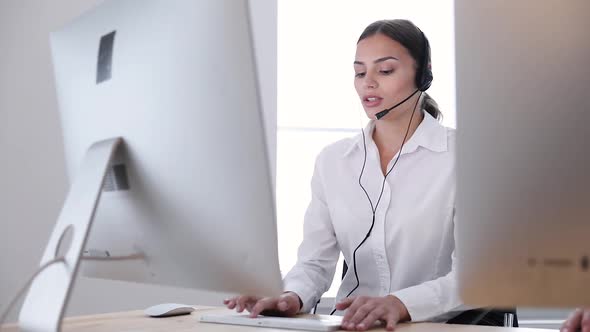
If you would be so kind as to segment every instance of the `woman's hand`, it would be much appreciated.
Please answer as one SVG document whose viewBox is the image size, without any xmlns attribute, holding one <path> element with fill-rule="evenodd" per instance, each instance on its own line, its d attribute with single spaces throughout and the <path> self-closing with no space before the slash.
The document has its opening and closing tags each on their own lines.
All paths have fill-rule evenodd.
<svg viewBox="0 0 590 332">
<path fill-rule="evenodd" d="M 590 332 L 590 307 L 583 309 L 576 309 L 564 323 L 560 331 L 563 332 L 574 332 L 580 330 L 583 332 Z"/>
<path fill-rule="evenodd" d="M 293 292 L 286 292 L 278 297 L 268 297 L 264 298 L 252 296 L 239 296 L 229 299 L 224 300 L 224 304 L 230 309 L 236 308 L 236 311 L 240 313 L 246 310 L 250 313 L 250 317 L 254 318 L 258 316 L 259 314 L 273 316 L 284 316 L 288 317 L 295 316 L 301 309 L 300 305 L 301 301 L 298 295 Z"/>
<path fill-rule="evenodd" d="M 387 331 L 392 331 L 398 322 L 411 320 L 406 307 L 398 298 L 392 295 L 382 297 L 370 297 L 364 296 L 348 298 L 344 299 L 336 304 L 336 310 L 347 310 L 343 318 L 341 328 L 348 330 L 364 331 L 372 327 L 379 320 L 385 322 Z"/>
</svg>

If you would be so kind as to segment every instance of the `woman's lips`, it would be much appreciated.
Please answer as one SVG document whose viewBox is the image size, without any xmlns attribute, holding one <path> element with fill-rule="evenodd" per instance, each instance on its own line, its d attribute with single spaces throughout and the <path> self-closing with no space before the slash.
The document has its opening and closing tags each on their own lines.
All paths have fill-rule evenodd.
<svg viewBox="0 0 590 332">
<path fill-rule="evenodd" d="M 380 105 L 383 99 L 377 96 L 368 96 L 364 97 L 362 102 L 365 107 L 370 107 L 368 108 L 376 107 Z"/>
</svg>

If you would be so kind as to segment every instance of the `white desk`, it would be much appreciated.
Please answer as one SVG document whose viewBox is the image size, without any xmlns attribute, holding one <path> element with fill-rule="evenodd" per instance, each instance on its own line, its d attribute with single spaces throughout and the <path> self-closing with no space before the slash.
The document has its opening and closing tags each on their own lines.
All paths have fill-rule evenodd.
<svg viewBox="0 0 590 332">
<path fill-rule="evenodd" d="M 184 332 L 202 331 L 207 332 L 237 331 L 250 332 L 265 332 L 288 331 L 268 328 L 224 325 L 205 323 L 199 323 L 199 316 L 204 313 L 215 313 L 229 312 L 224 308 L 214 307 L 196 306 L 197 310 L 190 315 L 162 318 L 151 318 L 144 316 L 143 310 L 74 317 L 66 318 L 62 331 L 90 332 L 107 331 L 111 332 L 118 331 L 138 331 L 169 332 L 173 331 Z M 433 323 L 412 323 L 408 324 L 400 324 L 395 330 L 401 332 L 424 332 L 428 331 L 445 332 L 545 332 L 549 330 L 539 329 L 511 328 L 461 325 L 438 324 Z M 14 332 L 19 331 L 18 326 L 12 325 L 3 326 L 2 332 Z M 386 331 L 383 329 L 373 329 L 369 331 Z"/>
</svg>

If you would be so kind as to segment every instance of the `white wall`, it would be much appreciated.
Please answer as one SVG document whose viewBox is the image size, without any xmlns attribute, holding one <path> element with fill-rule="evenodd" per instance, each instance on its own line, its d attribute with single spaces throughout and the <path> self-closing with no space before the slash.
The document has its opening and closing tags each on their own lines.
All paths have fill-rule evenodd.
<svg viewBox="0 0 590 332">
<path fill-rule="evenodd" d="M 48 33 L 101 2 L 101 0 L 1 0 L 0 8 L 0 311 L 4 308 L 22 284 L 35 270 L 64 200 L 67 189 L 67 183 L 61 135 L 50 55 Z M 225 294 L 168 288 L 94 279 L 78 278 L 67 315 L 74 315 L 143 308 L 156 303 L 173 302 L 218 305 Z M 254 0 L 251 4 L 257 54 L 270 155 L 273 173 L 276 155 L 276 0 Z M 15 321 L 18 313 L 18 307 L 9 317 L 9 321 Z"/>
</svg>

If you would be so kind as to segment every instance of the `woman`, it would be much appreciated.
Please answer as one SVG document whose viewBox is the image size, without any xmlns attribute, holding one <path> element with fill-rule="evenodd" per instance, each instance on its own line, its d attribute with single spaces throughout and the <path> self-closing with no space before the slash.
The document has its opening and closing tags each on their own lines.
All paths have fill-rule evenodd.
<svg viewBox="0 0 590 332">
<path fill-rule="evenodd" d="M 406 20 L 386 20 L 373 23 L 367 27 L 358 40 L 354 64 L 354 85 L 370 123 L 359 136 L 339 141 L 325 148 L 317 158 L 312 183 L 312 199 L 305 216 L 303 241 L 299 248 L 297 263 L 284 279 L 285 293 L 279 298 L 264 298 L 241 296 L 223 301 L 230 308 L 241 312 L 246 309 L 255 317 L 263 311 L 290 316 L 310 310 L 330 286 L 340 251 L 350 266 L 339 289 L 335 311 L 345 311 L 342 327 L 351 330 L 366 330 L 379 320 L 386 322 L 386 328 L 391 331 L 399 321 L 444 321 L 456 315 L 461 305 L 457 292 L 454 264 L 454 214 L 455 210 L 454 131 L 439 124 L 441 114 L 435 102 L 424 92 L 432 80 L 428 39 L 414 24 Z M 393 107 L 389 112 L 383 110 Z"/>
</svg>

